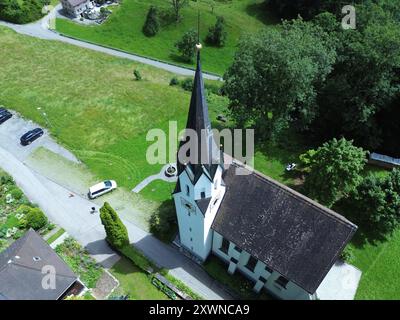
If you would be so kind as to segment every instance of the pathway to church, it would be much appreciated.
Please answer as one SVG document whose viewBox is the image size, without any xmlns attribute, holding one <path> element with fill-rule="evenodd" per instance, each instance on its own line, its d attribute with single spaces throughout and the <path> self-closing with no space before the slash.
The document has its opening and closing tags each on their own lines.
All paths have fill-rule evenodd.
<svg viewBox="0 0 400 320">
<path fill-rule="evenodd" d="M 187 76 L 194 76 L 194 70 L 159 61 L 129 53 L 93 44 L 83 41 L 64 36 L 56 32 L 49 29 L 51 24 L 61 9 L 61 3 L 51 10 L 49 14 L 38 21 L 24 25 L 20 25 L 6 22 L 0 20 L 0 26 L 6 26 L 21 34 L 47 40 L 55 40 L 71 44 L 77 46 L 96 51 L 121 58 L 123 58 L 142 63 L 180 75 Z M 204 78 L 212 80 L 221 80 L 221 77 L 215 75 L 204 73 Z"/>
<path fill-rule="evenodd" d="M 15 180 L 18 185 L 32 202 L 38 204 L 51 221 L 63 227 L 66 231 L 70 235 L 83 245 L 94 258 L 106 268 L 109 268 L 119 260 L 119 256 L 108 246 L 105 240 L 105 233 L 98 214 L 90 214 L 90 208 L 94 206 L 99 209 L 98 205 L 90 201 L 81 195 L 70 190 L 35 171 L 25 164 L 27 158 L 39 147 L 48 148 L 71 161 L 75 159 L 71 153 L 60 146 L 46 134 L 33 144 L 27 147 L 20 146 L 16 137 L 36 124 L 15 116 L 0 127 L 0 167 L 10 174 Z M 127 228 L 131 242 L 159 266 L 169 269 L 172 275 L 183 282 L 206 299 L 232 299 L 232 297 L 199 266 L 174 248 L 162 242 L 130 221 L 121 217 Z"/>
</svg>

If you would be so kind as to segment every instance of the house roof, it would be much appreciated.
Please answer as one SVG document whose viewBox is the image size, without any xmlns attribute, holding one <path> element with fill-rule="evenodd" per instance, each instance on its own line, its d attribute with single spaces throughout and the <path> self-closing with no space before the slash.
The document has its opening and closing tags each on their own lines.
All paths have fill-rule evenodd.
<svg viewBox="0 0 400 320">
<path fill-rule="evenodd" d="M 82 4 L 88 2 L 88 0 L 66 0 L 70 5 L 74 7 Z"/>
<path fill-rule="evenodd" d="M 248 175 L 236 175 L 236 169 L 242 166 L 234 162 L 224 173 L 224 179 L 226 186 L 226 192 L 212 226 L 215 231 L 268 266 L 307 291 L 313 294 L 338 258 L 341 252 L 357 230 L 357 226 L 335 212 L 324 207 L 293 190 L 257 172 L 248 171 Z"/>
<path fill-rule="evenodd" d="M 208 113 L 208 106 L 207 104 L 201 66 L 200 51 L 197 52 L 197 64 L 187 122 L 186 129 L 193 130 L 197 135 L 197 139 L 191 139 L 188 137 L 181 141 L 179 149 L 181 151 L 183 146 L 186 145 L 185 152 L 190 160 L 188 163 L 181 163 L 181 159 L 178 155 L 178 174 L 180 175 L 186 166 L 189 166 L 194 175 L 193 182 L 196 183 L 203 173 L 209 176 L 211 180 L 213 179 L 218 167 L 221 162 L 221 151 L 216 145 L 212 131 Z"/>
<path fill-rule="evenodd" d="M 19 239 L 12 244 L 4 251 L 0 255 L 0 300 L 56 300 L 62 296 L 65 292 L 77 279 L 77 277 L 57 254 L 53 250 L 34 230 L 30 229 Z M 45 274 L 41 274 L 43 266 L 52 266 L 55 270 L 55 289 L 43 289 L 42 285 L 42 281 Z"/>
</svg>

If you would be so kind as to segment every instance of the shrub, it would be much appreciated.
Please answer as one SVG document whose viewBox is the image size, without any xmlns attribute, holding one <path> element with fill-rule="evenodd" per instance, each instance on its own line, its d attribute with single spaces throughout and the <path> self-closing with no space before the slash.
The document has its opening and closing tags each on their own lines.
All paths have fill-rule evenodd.
<svg viewBox="0 0 400 320">
<path fill-rule="evenodd" d="M 139 70 L 135 69 L 133 73 L 136 81 L 138 81 L 142 80 L 142 78 L 141 74 Z"/>
<path fill-rule="evenodd" d="M 113 208 L 106 202 L 105 202 L 103 206 L 100 210 L 100 215 L 101 221 L 105 229 L 107 235 L 106 240 L 113 246 L 118 249 L 120 249 L 128 245 L 129 245 L 129 238 L 127 230 L 125 226 L 122 222 Z"/>
<path fill-rule="evenodd" d="M 47 224 L 48 220 L 47 218 L 42 211 L 38 208 L 31 208 L 29 212 L 27 214 L 25 219 L 26 221 L 26 227 L 31 228 L 35 229 L 33 230 L 38 230 L 45 226 Z"/>
<path fill-rule="evenodd" d="M 188 78 L 184 79 L 181 83 L 181 87 L 186 91 L 192 91 L 194 82 L 192 78 Z"/>
<path fill-rule="evenodd" d="M 346 246 L 344 250 L 342 252 L 340 256 L 340 258 L 343 262 L 352 263 L 354 259 L 354 252 L 352 247 L 348 246 Z"/>
<path fill-rule="evenodd" d="M 175 43 L 175 46 L 180 54 L 182 59 L 186 62 L 192 62 L 195 53 L 197 41 L 197 36 L 198 38 L 197 32 L 193 29 L 191 29 L 183 35 L 182 39 Z"/>
<path fill-rule="evenodd" d="M 13 198 L 13 199 L 17 200 L 21 200 L 21 199 L 23 195 L 23 193 L 20 189 L 16 188 L 15 188 L 10 191 L 11 195 Z"/>
<path fill-rule="evenodd" d="M 147 14 L 146 20 L 142 30 L 144 34 L 148 37 L 150 37 L 154 36 L 158 33 L 160 26 L 160 25 L 157 7 L 151 6 Z"/>
<path fill-rule="evenodd" d="M 209 30 L 208 34 L 206 38 L 206 41 L 208 44 L 220 47 L 223 47 L 225 44 L 227 36 L 227 32 L 225 30 L 225 19 L 221 16 L 217 16 L 217 20 L 215 25 L 209 28 Z"/>
<path fill-rule="evenodd" d="M 180 82 L 179 82 L 178 78 L 174 77 L 170 80 L 170 86 L 174 86 L 179 85 Z"/>
</svg>

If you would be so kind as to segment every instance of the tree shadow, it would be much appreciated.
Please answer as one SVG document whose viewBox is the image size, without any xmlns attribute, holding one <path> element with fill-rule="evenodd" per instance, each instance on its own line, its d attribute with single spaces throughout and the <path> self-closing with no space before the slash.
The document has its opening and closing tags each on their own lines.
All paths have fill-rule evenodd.
<svg viewBox="0 0 400 320">
<path fill-rule="evenodd" d="M 270 25 L 279 23 L 281 21 L 271 9 L 268 3 L 268 1 L 263 1 L 265 2 L 249 4 L 246 8 L 245 10 L 248 15 L 253 17 L 260 21 L 261 22 L 266 25 Z"/>
</svg>

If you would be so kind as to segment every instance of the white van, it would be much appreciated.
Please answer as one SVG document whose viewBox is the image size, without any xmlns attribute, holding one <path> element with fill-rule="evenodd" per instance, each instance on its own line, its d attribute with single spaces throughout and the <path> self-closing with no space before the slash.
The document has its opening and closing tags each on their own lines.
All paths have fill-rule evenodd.
<svg viewBox="0 0 400 320">
<path fill-rule="evenodd" d="M 94 199 L 98 197 L 114 190 L 117 188 L 117 183 L 113 180 L 109 180 L 102 182 L 90 187 L 89 191 L 88 196 L 90 199 Z"/>
</svg>

